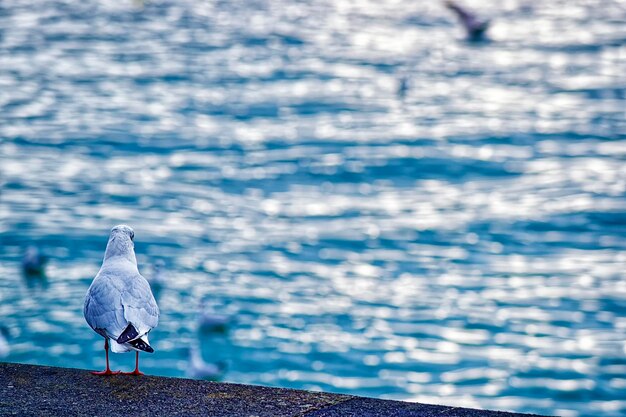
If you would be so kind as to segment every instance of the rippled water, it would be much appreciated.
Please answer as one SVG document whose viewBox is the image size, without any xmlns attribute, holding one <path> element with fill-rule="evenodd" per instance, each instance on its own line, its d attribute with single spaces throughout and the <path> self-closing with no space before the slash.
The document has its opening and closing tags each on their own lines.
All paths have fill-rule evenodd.
<svg viewBox="0 0 626 417">
<path fill-rule="evenodd" d="M 83 295 L 100 264 L 110 227 L 123 222 L 134 226 L 140 270 L 148 277 L 157 258 L 165 261 L 167 282 L 159 297 L 161 324 L 150 336 L 157 354 L 141 356 L 147 373 L 183 377 L 187 366 L 187 348 L 195 337 L 198 305 L 205 296 L 211 309 L 234 317 L 228 334 L 201 334 L 205 361 L 228 360 L 227 381 L 321 390 L 396 399 L 563 415 L 626 416 L 626 23 L 626 1 L 474 1 L 465 3 L 494 19 L 489 42 L 468 45 L 453 17 L 439 2 L 391 1 L 215 1 L 95 2 L 14 0 L 0 3 L 0 322 L 10 330 L 10 361 L 90 368 L 103 367 L 101 340 L 82 319 Z M 20 274 L 20 259 L 27 245 L 34 243 L 50 256 L 47 288 L 29 287 Z M 114 355 L 114 367 L 131 368 L 132 355 Z M 403 77 L 409 83 L 406 98 L 396 94 Z"/>
</svg>

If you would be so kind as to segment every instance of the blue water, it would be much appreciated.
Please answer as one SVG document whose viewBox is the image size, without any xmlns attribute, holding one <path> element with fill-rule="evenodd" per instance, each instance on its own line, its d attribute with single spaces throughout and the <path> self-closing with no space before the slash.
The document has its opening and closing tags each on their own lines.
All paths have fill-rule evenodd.
<svg viewBox="0 0 626 417">
<path fill-rule="evenodd" d="M 10 331 L 8 361 L 98 369 L 104 365 L 101 339 L 88 328 L 82 317 L 83 296 L 100 265 L 110 227 L 122 222 L 134 226 L 140 271 L 149 277 L 158 258 L 165 262 L 166 285 L 158 295 L 162 321 L 150 336 L 157 353 L 141 357 L 146 373 L 185 376 L 189 345 L 199 337 L 206 362 L 228 361 L 225 381 L 319 390 L 413 401 L 572 416 L 626 416 L 626 2 L 617 0 L 471 1 L 464 3 L 493 18 L 489 42 L 467 44 L 453 16 L 438 2 L 325 0 L 295 1 L 39 1 L 14 0 L 0 3 L 0 323 Z M 47 286 L 28 285 L 19 272 L 22 253 L 32 243 L 50 256 Z M 209 310 L 233 317 L 226 334 L 200 334 L 196 331 L 198 307 L 204 297 Z M 133 355 L 114 355 L 114 368 L 131 369 Z M 396 93 L 403 77 L 409 86 L 405 98 Z"/>
</svg>

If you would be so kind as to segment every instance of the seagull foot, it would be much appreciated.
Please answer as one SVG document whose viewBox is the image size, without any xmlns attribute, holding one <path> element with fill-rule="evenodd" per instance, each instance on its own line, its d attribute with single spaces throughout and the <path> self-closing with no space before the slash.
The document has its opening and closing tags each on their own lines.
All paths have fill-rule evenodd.
<svg viewBox="0 0 626 417">
<path fill-rule="evenodd" d="M 145 375 L 144 373 L 136 369 L 137 370 L 135 370 L 131 372 L 121 372 L 122 375 L 129 375 L 138 376 Z"/>
<path fill-rule="evenodd" d="M 108 369 L 107 370 L 101 371 L 92 371 L 91 374 L 101 376 L 108 376 L 120 374 L 121 371 L 112 371 Z"/>
</svg>

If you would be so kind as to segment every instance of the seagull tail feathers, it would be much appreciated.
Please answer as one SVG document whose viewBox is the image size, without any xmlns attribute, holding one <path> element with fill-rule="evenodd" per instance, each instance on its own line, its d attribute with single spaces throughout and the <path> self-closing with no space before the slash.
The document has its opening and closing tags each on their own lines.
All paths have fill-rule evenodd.
<svg viewBox="0 0 626 417">
<path fill-rule="evenodd" d="M 132 323 L 129 323 L 127 327 L 126 328 L 116 340 L 117 343 L 122 344 L 138 338 L 139 334 L 137 330 L 133 325 Z"/>
<path fill-rule="evenodd" d="M 153 353 L 154 349 L 145 341 L 140 338 L 128 342 L 133 348 L 149 353 Z"/>
</svg>

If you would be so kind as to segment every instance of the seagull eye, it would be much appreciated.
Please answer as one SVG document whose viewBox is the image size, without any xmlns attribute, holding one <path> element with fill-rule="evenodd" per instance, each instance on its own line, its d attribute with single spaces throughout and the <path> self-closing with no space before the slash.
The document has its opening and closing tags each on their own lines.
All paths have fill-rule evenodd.
<svg viewBox="0 0 626 417">
<path fill-rule="evenodd" d="M 131 240 L 135 239 L 134 238 L 134 232 L 132 231 L 131 230 L 130 235 Z"/>
</svg>

